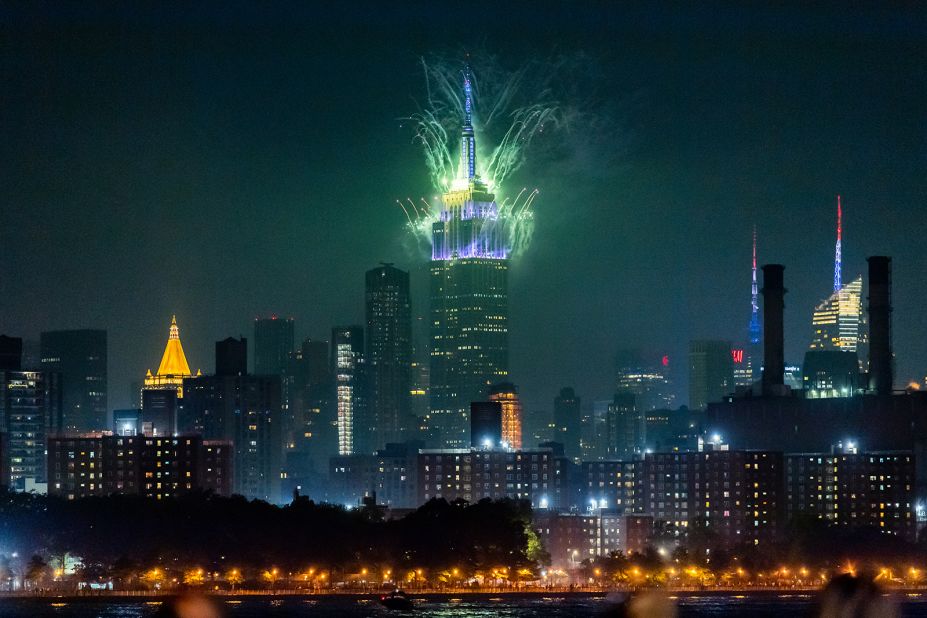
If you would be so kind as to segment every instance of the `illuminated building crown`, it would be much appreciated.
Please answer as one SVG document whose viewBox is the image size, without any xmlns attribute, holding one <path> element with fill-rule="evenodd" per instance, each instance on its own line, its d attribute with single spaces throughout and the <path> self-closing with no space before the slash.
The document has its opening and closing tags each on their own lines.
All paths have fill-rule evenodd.
<svg viewBox="0 0 927 618">
<path fill-rule="evenodd" d="M 182 347 L 179 335 L 179 328 L 176 321 L 176 316 L 172 316 L 172 320 L 169 331 L 169 337 L 157 374 L 161 376 L 170 375 L 182 375 L 186 376 L 191 375 L 190 369 Z"/>
<path fill-rule="evenodd" d="M 153 375 L 149 369 L 144 381 L 144 388 L 149 389 L 178 388 L 178 395 L 182 397 L 182 384 L 184 378 L 193 377 L 182 347 L 179 335 L 179 328 L 176 321 L 176 316 L 172 316 L 168 340 L 157 373 Z"/>
<path fill-rule="evenodd" d="M 495 201 L 495 197 L 478 175 L 476 167 L 476 141 L 472 121 L 473 103 L 469 67 L 464 71 L 464 114 L 461 137 L 460 156 L 457 178 L 451 183 L 451 188 L 443 197 L 443 207 L 436 222 L 432 225 L 432 259 L 438 260 L 477 257 L 481 258 L 504 259 L 508 254 L 506 224 Z"/>
</svg>

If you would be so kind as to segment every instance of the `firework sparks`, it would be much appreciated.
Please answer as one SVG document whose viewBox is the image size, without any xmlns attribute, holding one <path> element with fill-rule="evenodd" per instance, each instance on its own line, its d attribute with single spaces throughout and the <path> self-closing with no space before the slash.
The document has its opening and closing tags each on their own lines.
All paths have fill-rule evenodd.
<svg viewBox="0 0 927 618">
<path fill-rule="evenodd" d="M 483 222 L 487 233 L 500 234 L 506 243 L 507 254 L 517 254 L 530 244 L 534 223 L 532 206 L 539 192 L 523 188 L 513 197 L 507 196 L 505 183 L 511 174 L 524 164 L 526 154 L 534 138 L 548 128 L 557 129 L 562 125 L 561 106 L 550 96 L 553 71 L 540 71 L 538 66 L 526 66 L 514 71 L 505 71 L 490 57 L 472 63 L 473 127 L 478 137 L 478 174 L 500 201 L 497 214 Z M 466 104 L 460 89 L 463 68 L 457 63 L 440 60 L 430 62 L 422 59 L 426 98 L 419 111 L 407 118 L 415 129 L 414 138 L 422 147 L 432 184 L 440 194 L 449 191 L 457 174 L 457 142 Z M 417 203 L 410 200 L 400 204 L 414 235 L 426 246 L 431 242 L 432 225 L 440 219 L 441 207 L 421 198 Z"/>
</svg>

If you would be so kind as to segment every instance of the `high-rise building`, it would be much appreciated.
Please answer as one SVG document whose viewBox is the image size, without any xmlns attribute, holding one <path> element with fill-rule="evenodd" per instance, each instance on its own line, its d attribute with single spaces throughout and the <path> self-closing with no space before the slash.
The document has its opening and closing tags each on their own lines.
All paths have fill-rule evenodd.
<svg viewBox="0 0 927 618">
<path fill-rule="evenodd" d="M 105 330 L 93 330 L 85 329 L 42 332 L 40 339 L 40 362 L 43 371 L 59 373 L 61 378 L 63 431 L 99 431 L 108 428 L 107 417 L 108 408 L 107 395 L 107 334 Z"/>
<path fill-rule="evenodd" d="M 414 422 L 420 426 L 427 423 L 429 415 L 430 363 L 416 360 L 412 362 L 411 366 L 410 397 L 410 412 L 414 418 Z"/>
<path fill-rule="evenodd" d="M 488 392 L 489 400 L 500 402 L 502 411 L 502 442 L 506 447 L 518 450 L 522 448 L 522 436 L 523 414 L 522 405 L 519 398 L 517 386 L 510 382 L 503 382 L 491 386 Z"/>
<path fill-rule="evenodd" d="M 0 430 L 0 489 L 10 486 L 10 444 L 6 434 Z"/>
<path fill-rule="evenodd" d="M 671 409 L 675 403 L 675 395 L 672 390 L 669 374 L 670 370 L 670 357 L 666 355 L 648 361 L 639 349 L 627 349 L 619 352 L 616 358 L 616 392 L 633 394 L 638 408 L 643 412 L 661 409 Z"/>
<path fill-rule="evenodd" d="M 837 217 L 833 292 L 815 308 L 812 321 L 814 329 L 814 334 L 809 350 L 833 350 L 858 353 L 861 340 L 860 326 L 862 321 L 862 277 L 860 276 L 844 286 L 842 275 L 842 210 L 841 197 L 837 195 Z"/>
<path fill-rule="evenodd" d="M 334 386 L 334 397 L 337 414 L 338 455 L 372 452 L 375 449 L 367 449 L 371 441 L 371 426 L 366 410 L 366 377 L 364 353 L 364 327 L 356 326 L 332 328 L 331 363 Z"/>
<path fill-rule="evenodd" d="M 605 399 L 592 401 L 581 408 L 581 433 L 580 448 L 582 461 L 590 461 L 606 459 L 608 448 L 608 431 L 609 427 L 607 420 L 609 409 L 615 401 Z"/>
<path fill-rule="evenodd" d="M 10 478 L 1 480 L 0 484 L 21 490 L 34 483 L 46 483 L 46 461 L 45 457 L 46 441 L 49 429 L 60 426 L 62 396 L 59 374 L 52 372 L 28 371 L 0 371 L 0 433 L 5 434 L 4 470 L 9 470 Z"/>
<path fill-rule="evenodd" d="M 153 375 L 150 368 L 147 372 L 142 390 L 142 402 L 141 430 L 145 435 L 158 436 L 173 436 L 176 430 L 178 401 L 183 398 L 184 380 L 194 377 L 190 370 L 180 339 L 176 316 L 172 316 L 168 340 L 157 373 Z"/>
<path fill-rule="evenodd" d="M 290 318 L 278 318 L 275 314 L 268 318 L 259 318 L 254 321 L 254 375 L 282 375 L 286 371 L 288 359 L 295 346 L 295 339 L 294 320 Z"/>
<path fill-rule="evenodd" d="M 180 434 L 201 434 L 205 440 L 230 442 L 235 476 L 234 491 L 246 497 L 278 502 L 281 498 L 281 475 L 284 446 L 282 427 L 281 377 L 272 375 L 237 375 L 200 376 L 184 380 L 184 397 L 179 401 L 178 428 Z"/>
<path fill-rule="evenodd" d="M 857 353 L 860 341 L 860 326 L 862 318 L 862 277 L 858 276 L 825 299 L 814 310 L 812 321 L 814 334 L 809 350 L 830 350 Z"/>
<path fill-rule="evenodd" d="M 293 420 L 285 435 L 284 494 L 292 494 L 295 490 L 304 495 L 319 492 L 327 477 L 329 458 L 337 454 L 337 423 L 332 405 L 329 349 L 328 342 L 306 339 L 291 356 L 285 379 L 284 391 L 289 394 L 289 413 Z"/>
<path fill-rule="evenodd" d="M 243 338 L 237 339 L 229 337 L 221 341 L 216 342 L 215 347 L 215 375 L 229 376 L 242 375 L 247 374 L 247 339 Z"/>
<path fill-rule="evenodd" d="M 565 387 L 560 390 L 559 395 L 554 398 L 554 411 L 553 415 L 554 429 L 552 440 L 563 444 L 565 456 L 576 461 L 582 457 L 581 444 L 581 425 L 582 421 L 581 408 L 581 399 L 572 387 Z"/>
<path fill-rule="evenodd" d="M 689 408 L 697 410 L 704 410 L 708 403 L 721 401 L 724 396 L 731 394 L 734 390 L 734 382 L 732 356 L 731 352 L 732 348 L 730 341 L 712 340 L 699 340 L 690 342 L 689 361 Z"/>
<path fill-rule="evenodd" d="M 432 228 L 431 295 L 431 371 L 430 375 L 431 423 L 440 434 L 440 442 L 451 449 L 468 445 L 468 415 L 470 402 L 482 399 L 488 385 L 506 380 L 508 372 L 508 233 L 493 194 L 477 173 L 475 139 L 471 116 L 472 108 L 471 83 L 467 72 L 464 82 L 465 115 L 462 130 L 459 171 L 448 192 L 443 195 L 443 206 Z"/>
<path fill-rule="evenodd" d="M 485 448 L 496 449 L 500 448 L 503 440 L 503 412 L 502 403 L 495 401 L 475 401 L 470 403 L 470 447 L 475 448 Z"/>
<path fill-rule="evenodd" d="M 809 397 L 846 397 L 855 394 L 858 388 L 861 366 L 858 355 L 866 338 L 861 332 L 861 326 L 864 322 L 862 308 L 862 276 L 844 285 L 842 278 L 842 207 L 839 194 L 837 200 L 837 237 L 836 241 L 833 292 L 814 309 L 812 320 L 814 334 L 804 361 L 802 383 L 803 392 Z"/>
<path fill-rule="evenodd" d="M 21 338 L 0 335 L 0 371 L 20 371 L 22 368 L 23 342 Z"/>
<path fill-rule="evenodd" d="M 644 454 L 646 439 L 646 413 L 636 404 L 636 396 L 630 392 L 619 392 L 615 394 L 613 402 L 608 406 L 605 421 L 605 449 L 607 458 L 629 460 L 641 458 Z"/>
<path fill-rule="evenodd" d="M 412 354 L 412 330 L 409 273 L 385 263 L 378 267 L 367 271 L 365 279 L 366 321 L 366 359 L 370 384 L 370 413 L 376 429 L 374 443 L 375 449 L 383 449 L 387 443 L 399 441 L 410 427 L 410 393 Z"/>
</svg>

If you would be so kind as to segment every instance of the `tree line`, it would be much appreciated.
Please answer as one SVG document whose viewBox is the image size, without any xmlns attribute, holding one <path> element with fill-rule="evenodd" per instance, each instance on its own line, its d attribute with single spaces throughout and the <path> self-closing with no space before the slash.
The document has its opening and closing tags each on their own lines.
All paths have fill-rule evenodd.
<svg viewBox="0 0 927 618">
<path fill-rule="evenodd" d="M 33 556 L 29 569 L 36 571 L 48 564 L 49 577 L 55 575 L 55 564 L 63 572 L 67 556 L 78 557 L 81 581 L 111 579 L 123 584 L 143 582 L 145 574 L 171 569 L 181 573 L 192 568 L 194 573 L 242 573 L 257 577 L 261 574 L 327 573 L 329 578 L 370 571 L 372 580 L 390 574 L 446 572 L 464 573 L 487 572 L 503 567 L 514 572 L 535 571 L 546 558 L 531 527 L 530 503 L 513 500 L 483 500 L 473 504 L 434 499 L 399 519 L 386 520 L 378 507 L 370 505 L 353 509 L 314 502 L 298 495 L 289 505 L 277 506 L 258 500 L 198 493 L 160 500 L 128 495 L 83 498 L 75 500 L 11 492 L 0 493 L 0 555 Z"/>
</svg>

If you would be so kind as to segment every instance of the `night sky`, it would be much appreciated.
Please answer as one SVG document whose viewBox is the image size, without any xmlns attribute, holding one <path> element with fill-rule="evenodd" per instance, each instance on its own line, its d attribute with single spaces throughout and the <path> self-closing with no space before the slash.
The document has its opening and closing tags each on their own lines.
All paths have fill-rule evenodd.
<svg viewBox="0 0 927 618">
<path fill-rule="evenodd" d="M 331 326 L 363 321 L 363 273 L 383 260 L 414 271 L 414 314 L 427 312 L 425 260 L 411 250 L 396 199 L 433 194 L 420 149 L 399 119 L 415 110 L 424 90 L 419 57 L 482 50 L 511 68 L 533 59 L 563 56 L 581 60 L 583 69 L 561 98 L 580 100 L 588 122 L 543 139 L 565 140 L 563 149 L 545 143 L 512 182 L 539 188 L 534 243 L 511 267 L 511 368 L 529 412 L 548 408 L 560 385 L 574 385 L 587 400 L 611 397 L 616 349 L 633 346 L 671 355 L 683 404 L 687 401 L 686 354 L 689 338 L 744 338 L 749 315 L 750 237 L 754 223 L 759 233 L 759 261 L 786 264 L 786 360 L 799 362 L 810 339 L 812 307 L 832 289 L 836 193 L 844 196 L 844 280 L 865 272 L 865 256 L 884 253 L 894 257 L 894 333 L 899 385 L 927 374 L 927 322 L 924 317 L 927 225 L 927 18 L 924 10 L 774 9 L 639 9 L 617 4 L 490 3 L 343 5 L 314 3 L 283 9 L 283 3 L 0 3 L 0 9 L 0 332 L 36 340 L 41 329 L 106 328 L 110 336 L 110 408 L 130 404 L 129 384 L 158 366 L 172 312 L 177 314 L 190 367 L 213 371 L 213 342 L 230 335 L 253 337 L 252 319 L 273 312 L 296 319 L 298 337 L 328 338 Z"/>
</svg>

